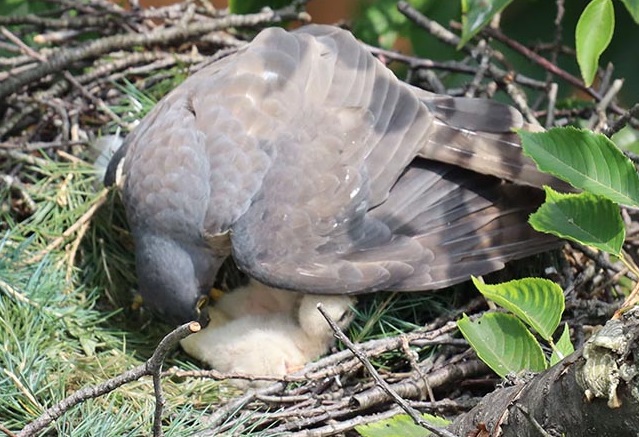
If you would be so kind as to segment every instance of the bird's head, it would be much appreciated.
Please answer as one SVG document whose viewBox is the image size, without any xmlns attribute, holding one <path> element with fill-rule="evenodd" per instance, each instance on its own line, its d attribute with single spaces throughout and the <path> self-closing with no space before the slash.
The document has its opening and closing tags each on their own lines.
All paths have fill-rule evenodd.
<svg viewBox="0 0 639 437">
<path fill-rule="evenodd" d="M 174 324 L 180 324 L 192 321 L 198 321 L 204 325 L 208 323 L 208 313 L 205 308 L 208 294 L 220 265 L 223 260 L 215 257 L 205 248 L 177 241 L 168 237 L 151 233 L 140 233 L 136 238 L 136 265 L 139 290 L 145 306 L 168 322 Z"/>
</svg>

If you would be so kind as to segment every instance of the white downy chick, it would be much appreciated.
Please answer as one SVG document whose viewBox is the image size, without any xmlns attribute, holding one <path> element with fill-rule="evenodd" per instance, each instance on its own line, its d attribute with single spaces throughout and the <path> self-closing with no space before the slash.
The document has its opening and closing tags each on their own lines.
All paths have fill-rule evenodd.
<svg viewBox="0 0 639 437">
<path fill-rule="evenodd" d="M 352 319 L 350 307 L 354 302 L 353 298 L 345 296 L 302 295 L 298 293 L 270 288 L 256 283 L 224 295 L 215 307 L 209 307 L 211 323 L 203 330 L 182 340 L 181 345 L 187 353 L 217 370 L 224 372 L 235 372 L 262 376 L 282 376 L 300 369 L 308 363 L 326 353 L 334 342 L 332 330 L 317 309 L 317 303 L 322 302 L 328 313 L 344 329 Z M 248 384 L 244 381 L 234 380 L 235 385 L 245 388 Z M 262 385 L 257 382 L 250 385 Z"/>
<path fill-rule="evenodd" d="M 302 294 L 270 287 L 251 278 L 246 286 L 239 287 L 225 294 L 215 303 L 215 307 L 230 318 L 235 319 L 248 315 L 263 315 L 281 313 L 292 314 L 299 304 Z"/>
</svg>

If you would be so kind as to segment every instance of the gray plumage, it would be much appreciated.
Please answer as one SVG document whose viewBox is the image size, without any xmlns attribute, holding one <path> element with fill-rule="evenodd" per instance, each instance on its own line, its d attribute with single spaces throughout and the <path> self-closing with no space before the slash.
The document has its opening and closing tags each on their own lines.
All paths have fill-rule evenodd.
<svg viewBox="0 0 639 437">
<path fill-rule="evenodd" d="M 511 107 L 486 100 L 439 96 L 402 83 L 345 30 L 312 24 L 290 33 L 278 28 L 263 30 L 249 45 L 197 72 L 163 99 L 125 141 L 125 147 L 111 162 L 106 181 L 113 181 L 116 168 L 122 163 L 124 204 L 135 241 L 139 287 L 146 304 L 178 322 L 194 318 L 197 299 L 208 291 L 223 260 L 230 254 L 243 272 L 273 287 L 325 294 L 370 292 L 377 290 L 422 290 L 439 288 L 504 267 L 504 262 L 556 246 L 557 240 L 534 232 L 525 220 L 540 202 L 540 185 L 560 186 L 561 182 L 540 172 L 523 154 L 512 129 L 524 126 L 521 115 Z"/>
</svg>

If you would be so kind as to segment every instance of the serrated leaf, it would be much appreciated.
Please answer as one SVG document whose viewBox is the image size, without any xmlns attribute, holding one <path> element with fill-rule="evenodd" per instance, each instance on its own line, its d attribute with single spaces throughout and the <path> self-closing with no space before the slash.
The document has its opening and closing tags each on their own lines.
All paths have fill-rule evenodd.
<svg viewBox="0 0 639 437">
<path fill-rule="evenodd" d="M 519 372 L 523 370 L 540 371 L 546 369 L 546 361 L 541 347 L 533 335 L 519 319 L 511 314 L 497 313 L 486 313 L 476 321 L 472 321 L 465 315 L 457 323 L 459 329 L 475 351 L 480 359 L 499 375 L 503 377 L 512 372 Z"/>
<path fill-rule="evenodd" d="M 620 150 L 625 151 L 629 151 L 635 153 L 639 151 L 639 130 L 635 129 L 630 126 L 626 126 L 614 134 L 611 138 L 613 142 Z"/>
<path fill-rule="evenodd" d="M 355 429 L 362 437 L 394 437 L 398 436 L 409 437 L 424 437 L 432 435 L 428 430 L 414 423 L 412 419 L 407 414 L 400 414 L 391 418 L 382 420 L 369 424 L 356 426 Z M 428 414 L 423 414 L 422 417 L 434 426 L 445 427 L 451 423 L 449 420 L 436 416 Z"/>
<path fill-rule="evenodd" d="M 513 0 L 462 0 L 462 33 L 458 48 L 462 47 L 475 35 L 492 20 L 495 14 L 501 12 Z"/>
<path fill-rule="evenodd" d="M 639 0 L 621 0 L 632 17 L 635 22 L 635 23 L 639 24 Z"/>
<path fill-rule="evenodd" d="M 614 30 L 615 21 L 612 0 L 592 0 L 586 7 L 582 13 L 577 24 L 575 34 L 577 59 L 585 85 L 589 86 L 593 83 L 597 70 L 600 56 L 610 43 Z"/>
<path fill-rule="evenodd" d="M 532 328 L 543 338 L 547 341 L 552 339 L 553 334 L 559 325 L 565 306 L 564 297 L 561 287 L 550 280 L 539 278 L 526 278 L 493 285 L 482 283 L 477 277 L 472 277 L 473 282 L 480 292 L 487 298 L 493 301 L 498 305 L 510 311 Z"/>
<path fill-rule="evenodd" d="M 549 187 L 544 187 L 546 191 L 546 200 L 535 213 L 529 217 L 529 223 L 537 231 L 556 235 L 588 246 L 592 246 L 609 253 L 619 256 L 625 237 L 625 228 L 617 205 L 604 197 L 585 192 L 577 194 L 564 194 L 556 192 Z"/>
<path fill-rule="evenodd" d="M 639 177 L 633 164 L 608 138 L 603 135 L 571 127 L 564 128 L 553 128 L 546 132 L 534 132 L 519 131 L 524 153 L 532 158 L 540 169 L 568 182 L 577 188 L 596 194 L 604 196 L 615 202 L 625 205 L 639 207 Z"/>
<path fill-rule="evenodd" d="M 553 352 L 550 359 L 550 365 L 552 366 L 556 364 L 569 355 L 574 352 L 574 347 L 571 341 L 569 329 L 567 324 L 564 324 L 564 329 L 561 336 L 555 345 Z"/>
</svg>

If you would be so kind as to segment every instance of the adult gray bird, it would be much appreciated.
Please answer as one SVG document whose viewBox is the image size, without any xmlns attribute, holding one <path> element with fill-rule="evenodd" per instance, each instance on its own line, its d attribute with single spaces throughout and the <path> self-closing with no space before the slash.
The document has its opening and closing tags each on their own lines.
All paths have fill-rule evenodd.
<svg viewBox="0 0 639 437">
<path fill-rule="evenodd" d="M 278 28 L 266 29 L 236 53 L 203 68 L 166 96 L 128 137 L 109 165 L 105 182 L 112 183 L 119 171 L 128 220 L 134 237 L 139 289 L 147 306 L 178 323 L 197 318 L 197 303 L 208 291 L 222 262 L 231 254 L 242 271 L 269 286 L 320 294 L 364 293 L 379 290 L 417 290 L 436 289 L 502 268 L 505 262 L 557 246 L 557 239 L 535 233 L 527 223 L 527 216 L 540 203 L 540 185 L 559 185 L 558 181 L 540 172 L 523 154 L 512 129 L 524 126 L 521 115 L 513 108 L 487 100 L 438 96 L 401 82 L 346 31 L 331 26 L 309 25 L 291 33 Z"/>
</svg>

